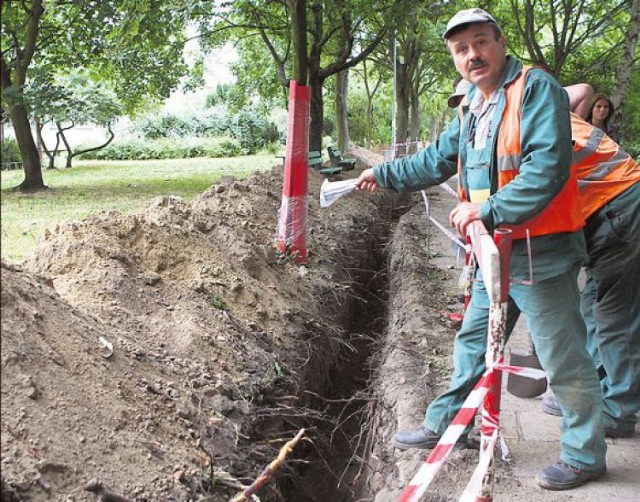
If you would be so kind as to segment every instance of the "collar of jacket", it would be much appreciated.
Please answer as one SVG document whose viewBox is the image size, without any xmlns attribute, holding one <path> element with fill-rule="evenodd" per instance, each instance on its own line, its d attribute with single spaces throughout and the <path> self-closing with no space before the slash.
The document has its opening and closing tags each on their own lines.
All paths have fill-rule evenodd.
<svg viewBox="0 0 640 502">
<path fill-rule="evenodd" d="M 500 85 L 496 91 L 498 93 L 496 109 L 494 113 L 495 117 L 502 117 L 505 107 L 505 93 L 504 88 L 515 80 L 520 75 L 523 65 L 520 61 L 511 56 L 507 56 L 507 62 Z M 468 133 L 470 116 L 469 105 L 478 87 L 474 85 L 467 94 L 467 98 L 461 103 L 462 119 L 460 123 L 459 154 L 462 166 L 466 166 L 466 146 L 468 139 Z M 491 169 L 489 175 L 490 181 L 491 193 L 495 193 L 498 188 L 498 177 L 494 174 L 496 148 L 498 135 L 499 123 L 492 125 L 491 160 Z M 469 193 L 469 187 L 466 181 L 466 177 L 462 176 L 461 183 L 467 193 Z"/>
</svg>

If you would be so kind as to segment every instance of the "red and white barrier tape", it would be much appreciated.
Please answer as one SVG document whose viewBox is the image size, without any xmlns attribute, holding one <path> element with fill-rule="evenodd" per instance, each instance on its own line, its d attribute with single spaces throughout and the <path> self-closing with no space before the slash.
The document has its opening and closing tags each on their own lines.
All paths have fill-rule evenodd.
<svg viewBox="0 0 640 502">
<path fill-rule="evenodd" d="M 461 408 L 435 447 L 399 497 L 398 502 L 417 502 L 424 493 L 441 468 L 456 442 L 479 408 L 488 389 L 488 382 L 490 371 L 486 371 L 464 402 Z"/>
<path fill-rule="evenodd" d="M 484 477 L 488 470 L 493 455 L 493 451 L 498 438 L 498 427 L 493 432 L 481 445 L 480 450 L 479 461 L 464 491 L 459 500 L 461 502 L 477 502 L 478 493 L 481 491 Z"/>
<path fill-rule="evenodd" d="M 445 190 L 445 192 L 446 192 L 457 200 L 459 200 L 459 194 L 446 182 L 442 182 L 439 186 Z"/>
<path fill-rule="evenodd" d="M 430 208 L 428 196 L 425 190 L 422 190 L 421 193 L 425 207 L 427 217 L 441 232 L 462 249 L 467 249 L 467 253 L 469 251 L 466 246 L 464 242 L 456 235 L 448 229 L 441 223 L 430 214 Z"/>
<path fill-rule="evenodd" d="M 482 404 L 484 397 L 488 390 L 490 375 L 496 370 L 512 373 L 536 379 L 545 378 L 545 374 L 542 370 L 506 365 L 499 363 L 487 369 L 470 394 L 465 400 L 461 408 L 435 447 L 399 497 L 397 502 L 418 502 L 441 468 L 452 449 L 466 427 L 471 421 Z M 489 465 L 491 454 L 485 464 L 480 468 L 481 461 L 476 469 L 479 473 L 480 484 Z M 491 441 L 491 448 L 487 453 L 492 452 L 497 439 L 498 429 L 497 422 L 494 432 L 496 439 Z"/>
</svg>

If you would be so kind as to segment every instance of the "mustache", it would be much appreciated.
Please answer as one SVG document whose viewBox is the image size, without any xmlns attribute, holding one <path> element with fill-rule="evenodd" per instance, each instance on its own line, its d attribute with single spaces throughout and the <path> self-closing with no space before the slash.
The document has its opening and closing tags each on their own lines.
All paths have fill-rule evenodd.
<svg viewBox="0 0 640 502">
<path fill-rule="evenodd" d="M 483 60 L 479 59 L 477 59 L 472 61 L 471 61 L 468 66 L 468 71 L 471 71 L 481 67 L 485 64 Z"/>
</svg>

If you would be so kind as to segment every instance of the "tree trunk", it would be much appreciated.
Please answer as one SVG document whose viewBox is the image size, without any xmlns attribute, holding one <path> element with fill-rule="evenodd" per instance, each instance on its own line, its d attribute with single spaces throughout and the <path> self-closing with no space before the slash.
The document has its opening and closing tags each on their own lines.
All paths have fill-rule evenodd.
<svg viewBox="0 0 640 502">
<path fill-rule="evenodd" d="M 417 86 L 412 84 L 410 97 L 409 102 L 410 107 L 409 124 L 409 141 L 416 141 L 419 139 L 420 127 L 420 115 L 419 98 Z"/>
<path fill-rule="evenodd" d="M 289 0 L 289 6 L 292 17 L 291 28 L 292 54 L 292 61 L 293 65 L 292 74 L 292 78 L 300 85 L 307 85 L 308 79 L 308 64 L 307 41 L 307 17 L 306 0 Z"/>
<path fill-rule="evenodd" d="M 72 157 L 74 157 L 86 153 L 102 149 L 108 146 L 112 142 L 115 137 L 115 135 L 111 127 L 111 123 L 107 123 L 107 130 L 109 134 L 109 137 L 106 142 L 100 145 L 82 150 L 77 150 L 73 152 Z"/>
<path fill-rule="evenodd" d="M 18 59 L 13 62 L 12 68 L 6 63 L 4 50 L 0 62 L 0 75 L 1 87 L 3 95 L 9 88 L 14 87 L 18 91 L 20 98 L 13 103 L 8 103 L 9 115 L 14 128 L 17 142 L 21 153 L 25 178 L 18 188 L 23 191 L 36 191 L 46 189 L 42 178 L 41 161 L 31 130 L 27 110 L 22 100 L 23 87 L 26 82 L 26 75 L 36 49 L 39 30 L 40 20 L 43 13 L 42 0 L 34 0 L 28 12 L 28 19 L 25 29 L 24 47 L 15 49 Z"/>
<path fill-rule="evenodd" d="M 44 184 L 42 175 L 41 164 L 36 144 L 33 137 L 26 108 L 23 104 L 11 107 L 9 113 L 21 154 L 25 178 L 19 186 L 20 191 L 29 192 L 41 190 L 48 188 Z"/>
<path fill-rule="evenodd" d="M 613 122 L 617 125 L 623 125 L 622 109 L 621 105 L 627 91 L 631 77 L 631 71 L 634 64 L 640 29 L 640 0 L 630 0 L 631 8 L 629 26 L 625 36 L 620 64 L 617 71 L 616 82 L 611 98 L 614 108 Z M 623 128 L 621 128 L 621 133 L 624 133 Z"/>
<path fill-rule="evenodd" d="M 438 117 L 434 115 L 431 119 L 431 128 L 429 136 L 429 141 L 432 142 L 436 141 L 438 139 L 440 132 L 440 123 L 441 123 Z"/>
<path fill-rule="evenodd" d="M 397 155 L 404 155 L 406 152 L 406 145 L 408 126 L 409 95 L 406 68 L 406 64 L 398 64 L 396 74 L 397 81 L 396 84 L 396 144 L 403 146 L 394 147 Z"/>
<path fill-rule="evenodd" d="M 42 151 L 47 156 L 49 164 L 47 168 L 51 170 L 55 168 L 55 156 L 58 148 L 59 142 L 59 138 L 57 141 L 53 151 L 50 151 L 47 146 L 42 135 L 42 131 L 44 124 L 40 122 L 40 120 L 36 118 L 36 129 L 38 140 L 38 154 L 41 160 L 42 158 Z"/>
<path fill-rule="evenodd" d="M 347 102 L 349 69 L 336 73 L 336 85 L 335 108 L 338 144 L 338 148 L 343 151 L 347 150 L 350 145 L 350 138 L 348 124 Z"/>
<path fill-rule="evenodd" d="M 324 80 L 317 76 L 310 75 L 310 112 L 309 151 L 322 151 L 323 114 L 323 97 L 322 93 Z"/>
<path fill-rule="evenodd" d="M 365 59 L 363 62 L 363 77 L 367 100 L 366 105 L 365 130 L 365 147 L 370 149 L 373 142 L 373 126 L 374 122 L 373 109 L 373 98 L 382 81 L 382 77 L 379 77 L 372 90 L 369 84 L 369 74 Z"/>
<path fill-rule="evenodd" d="M 369 149 L 371 148 L 373 141 L 373 108 L 372 97 L 368 96 L 367 97 L 366 113 L 365 126 L 365 147 Z"/>
<path fill-rule="evenodd" d="M 58 130 L 57 136 L 58 134 L 65 146 L 67 153 L 65 168 L 71 168 L 72 164 L 73 152 L 64 132 L 64 131 L 73 128 L 73 123 L 70 127 L 64 128 L 62 127 L 60 122 L 58 120 L 56 123 Z"/>
</svg>

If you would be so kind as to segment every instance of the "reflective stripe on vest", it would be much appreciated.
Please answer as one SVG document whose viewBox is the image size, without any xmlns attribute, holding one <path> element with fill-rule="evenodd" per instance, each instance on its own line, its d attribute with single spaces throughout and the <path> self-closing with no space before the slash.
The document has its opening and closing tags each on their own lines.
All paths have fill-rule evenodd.
<svg viewBox="0 0 640 502">
<path fill-rule="evenodd" d="M 640 180 L 640 167 L 630 155 L 600 129 L 587 122 L 579 116 L 571 113 L 572 136 L 574 140 L 572 165 L 578 179 L 578 184 L 583 217 L 586 219 L 633 184 Z"/>
</svg>

